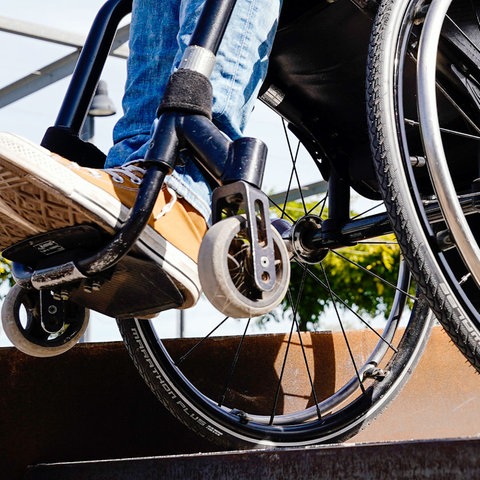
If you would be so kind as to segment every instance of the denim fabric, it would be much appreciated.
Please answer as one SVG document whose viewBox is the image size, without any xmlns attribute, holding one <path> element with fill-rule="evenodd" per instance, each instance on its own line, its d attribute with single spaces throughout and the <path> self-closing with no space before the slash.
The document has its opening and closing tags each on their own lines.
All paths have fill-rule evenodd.
<svg viewBox="0 0 480 480">
<path fill-rule="evenodd" d="M 107 157 L 106 167 L 118 166 L 131 161 L 144 158 L 152 130 L 152 125 L 159 102 L 170 74 L 178 66 L 194 28 L 204 0 L 134 0 L 131 25 L 130 46 L 130 55 L 127 65 L 127 80 L 123 103 L 124 114 L 115 127 L 113 135 L 114 144 Z M 217 62 L 211 77 L 214 95 L 213 112 L 213 121 L 231 140 L 241 136 L 266 73 L 269 54 L 277 26 L 281 0 L 238 0 L 228 26 L 224 39 L 217 55 Z M 208 219 L 210 215 L 210 191 L 199 171 L 192 162 L 187 162 L 185 166 L 177 168 L 166 182 Z"/>
</svg>

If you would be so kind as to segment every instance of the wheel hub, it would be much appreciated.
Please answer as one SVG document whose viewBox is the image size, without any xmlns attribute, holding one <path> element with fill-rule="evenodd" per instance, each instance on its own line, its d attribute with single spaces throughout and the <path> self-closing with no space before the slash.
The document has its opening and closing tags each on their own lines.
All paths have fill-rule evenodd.
<svg viewBox="0 0 480 480">
<path fill-rule="evenodd" d="M 316 264 L 322 261 L 328 253 L 328 249 L 324 248 L 316 248 L 312 246 L 311 241 L 314 234 L 321 230 L 323 221 L 319 216 L 313 215 L 306 215 L 297 221 L 294 225 L 292 231 L 292 245 L 295 257 L 303 263 Z"/>
<path fill-rule="evenodd" d="M 315 234 L 318 234 L 322 227 L 322 220 L 319 216 L 313 215 L 306 215 L 292 224 L 284 219 L 279 219 L 272 221 L 272 225 L 280 234 L 285 242 L 290 253 L 295 259 L 302 263 L 312 264 L 316 264 L 320 262 L 324 259 L 328 252 L 328 248 L 322 248 L 314 247 L 311 240 Z"/>
</svg>

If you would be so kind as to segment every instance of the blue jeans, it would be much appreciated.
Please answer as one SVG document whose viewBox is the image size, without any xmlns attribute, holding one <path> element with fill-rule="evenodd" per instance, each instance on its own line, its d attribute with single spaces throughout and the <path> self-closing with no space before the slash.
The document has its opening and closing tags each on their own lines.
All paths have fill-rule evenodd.
<svg viewBox="0 0 480 480">
<path fill-rule="evenodd" d="M 188 44 L 204 0 L 133 0 L 130 40 L 130 55 L 127 65 L 127 80 L 123 103 L 124 114 L 115 126 L 113 135 L 114 145 L 107 156 L 106 169 L 144 158 L 152 131 L 152 125 L 158 105 L 171 72 L 176 69 Z M 267 70 L 268 59 L 276 29 L 282 0 L 238 0 L 226 31 L 224 39 L 217 55 L 217 62 L 211 77 L 214 97 L 213 110 L 213 121 L 231 140 L 241 136 Z M 188 161 L 185 166 L 177 168 L 175 172 L 167 178 L 166 183 L 191 204 L 208 220 L 210 216 L 210 190 L 194 163 Z"/>
</svg>

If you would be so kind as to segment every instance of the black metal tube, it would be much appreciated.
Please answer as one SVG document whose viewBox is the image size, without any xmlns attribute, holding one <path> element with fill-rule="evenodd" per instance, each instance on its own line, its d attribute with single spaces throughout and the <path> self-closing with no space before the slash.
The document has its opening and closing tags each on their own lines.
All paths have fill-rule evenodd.
<svg viewBox="0 0 480 480">
<path fill-rule="evenodd" d="M 201 14 L 199 18 L 195 29 L 190 41 L 190 46 L 194 45 L 202 47 L 216 54 L 236 2 L 236 0 L 206 0 Z"/>
<path fill-rule="evenodd" d="M 315 232 L 307 239 L 303 239 L 307 247 L 311 249 L 332 248 L 338 248 L 354 244 L 360 241 L 365 240 L 392 233 L 392 227 L 387 213 L 382 213 L 366 217 L 350 220 L 340 227 L 339 231 L 335 232 L 325 232 L 322 228 Z"/>
<path fill-rule="evenodd" d="M 77 63 L 65 97 L 57 117 L 55 126 L 69 127 L 73 132 L 78 134 L 84 121 L 89 106 L 114 39 L 120 20 L 130 12 L 132 7 L 132 0 L 108 0 L 98 12 Z"/>
<path fill-rule="evenodd" d="M 243 137 L 234 141 L 230 147 L 229 158 L 221 178 L 222 183 L 232 183 L 240 180 L 248 183 L 260 189 L 262 184 L 267 155 L 267 146 L 260 140 L 255 138 Z"/>
<path fill-rule="evenodd" d="M 328 189 L 329 193 L 328 200 L 328 219 L 335 225 L 334 229 L 338 227 L 349 219 L 350 215 L 350 184 L 347 179 L 346 175 L 343 175 L 334 168 L 332 168 L 328 182 Z"/>
<path fill-rule="evenodd" d="M 190 115 L 182 118 L 180 122 L 180 129 L 182 137 L 194 151 L 197 162 L 210 174 L 217 184 L 221 184 L 220 178 L 221 178 L 229 153 L 230 146 L 232 142 L 207 118 L 199 115 Z"/>
<path fill-rule="evenodd" d="M 116 234 L 112 240 L 101 250 L 90 257 L 80 260 L 75 264 L 79 271 L 86 276 L 90 276 L 112 267 L 128 253 L 148 223 L 150 216 L 166 175 L 160 168 L 161 166 L 151 165 L 146 172 L 141 185 L 134 205 L 127 220 L 123 226 Z"/>
<path fill-rule="evenodd" d="M 154 133 L 151 140 L 144 159 L 148 168 L 149 163 L 154 163 L 161 166 L 162 170 L 170 174 L 174 169 L 177 158 L 178 150 L 178 145 L 177 124 L 179 116 L 177 113 L 167 112 L 160 116 L 156 125 Z"/>
</svg>

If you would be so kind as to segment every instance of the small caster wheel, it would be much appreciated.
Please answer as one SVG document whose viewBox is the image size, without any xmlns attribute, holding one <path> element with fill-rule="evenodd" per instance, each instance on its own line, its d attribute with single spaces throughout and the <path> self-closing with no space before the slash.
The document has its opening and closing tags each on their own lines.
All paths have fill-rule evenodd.
<svg viewBox="0 0 480 480">
<path fill-rule="evenodd" d="M 2 309 L 2 324 L 6 335 L 16 348 L 29 355 L 37 357 L 51 357 L 64 353 L 77 344 L 87 328 L 89 315 L 89 310 L 71 302 L 63 300 L 54 300 L 49 291 L 40 291 L 24 288 L 16 285 L 11 288 L 4 301 Z"/>
<path fill-rule="evenodd" d="M 287 249 L 280 235 L 276 230 L 272 229 L 273 234 L 276 278 L 276 282 L 272 290 L 267 292 L 259 290 L 254 283 L 252 270 L 251 251 L 246 224 L 246 219 L 240 215 L 226 218 L 212 226 L 208 231 L 202 242 L 199 254 L 199 275 L 201 284 L 206 296 L 213 306 L 225 315 L 239 318 L 259 316 L 269 312 L 280 304 L 287 291 L 290 278 L 290 262 Z"/>
</svg>

